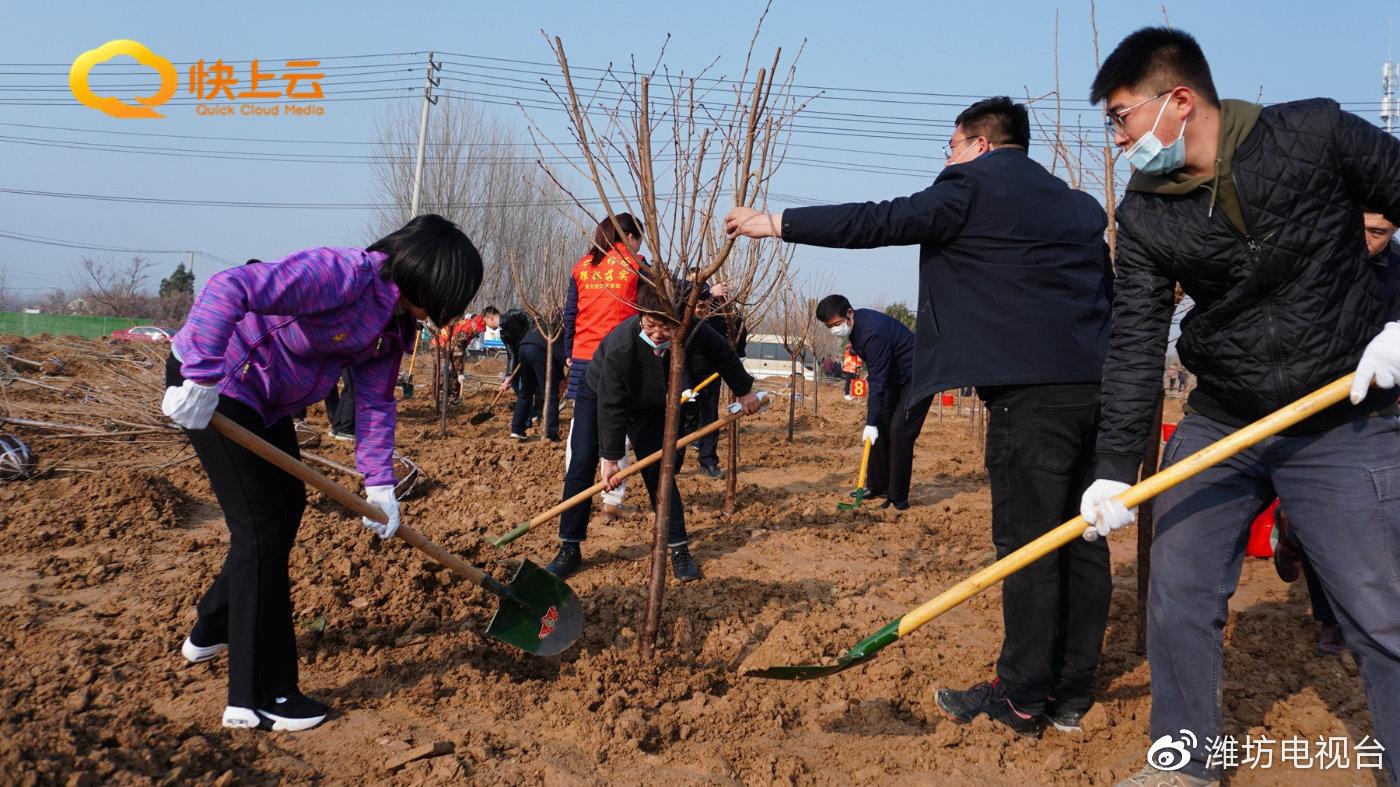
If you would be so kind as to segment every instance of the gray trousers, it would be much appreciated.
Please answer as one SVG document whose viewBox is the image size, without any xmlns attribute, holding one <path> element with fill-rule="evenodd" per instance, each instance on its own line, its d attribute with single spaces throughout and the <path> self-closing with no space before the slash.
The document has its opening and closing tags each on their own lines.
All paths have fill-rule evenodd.
<svg viewBox="0 0 1400 787">
<path fill-rule="evenodd" d="M 1317 434 L 1270 438 L 1162 494 L 1155 505 L 1158 517 L 1151 556 L 1147 638 L 1152 690 L 1151 739 L 1191 730 L 1200 744 L 1182 771 L 1198 777 L 1220 778 L 1218 769 L 1207 769 L 1206 740 L 1221 736 L 1223 637 L 1229 599 L 1238 584 L 1250 522 L 1276 495 L 1335 608 L 1346 642 L 1358 662 L 1373 723 L 1372 736 L 1386 746 L 1387 773 L 1395 780 L 1393 747 L 1400 746 L 1400 417 L 1380 416 L 1360 419 Z M 1187 415 L 1164 450 L 1164 465 L 1182 459 L 1234 430 L 1200 415 Z"/>
</svg>

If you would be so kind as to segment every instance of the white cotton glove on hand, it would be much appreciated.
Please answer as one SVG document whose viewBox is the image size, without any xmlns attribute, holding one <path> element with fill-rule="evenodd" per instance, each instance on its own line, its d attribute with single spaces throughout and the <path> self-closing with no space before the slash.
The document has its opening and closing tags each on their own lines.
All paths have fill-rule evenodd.
<svg viewBox="0 0 1400 787">
<path fill-rule="evenodd" d="M 1080 510 L 1082 515 L 1090 525 L 1084 533 L 1085 540 L 1094 541 L 1101 537 L 1107 537 L 1111 531 L 1135 522 L 1138 508 L 1129 509 L 1115 497 L 1130 488 L 1130 484 L 1104 479 L 1097 479 L 1091 484 L 1082 496 Z"/>
<path fill-rule="evenodd" d="M 862 433 L 862 443 L 869 442 L 873 445 L 878 439 L 879 435 L 879 431 L 877 427 L 868 425 L 864 429 Z"/>
<path fill-rule="evenodd" d="M 367 517 L 362 519 L 364 526 L 384 539 L 390 539 L 396 532 L 400 523 L 399 505 L 395 495 L 395 487 L 392 485 L 366 486 L 366 499 L 385 513 L 388 519 L 387 523 L 380 523 Z"/>
<path fill-rule="evenodd" d="M 162 403 L 162 412 L 180 426 L 193 430 L 201 430 L 207 427 L 218 404 L 219 394 L 216 386 L 197 383 L 186 379 L 180 387 L 167 387 Z"/>
<path fill-rule="evenodd" d="M 681 399 L 681 403 L 687 403 L 693 401 L 696 396 L 695 392 L 689 388 L 682 392 Z"/>
<path fill-rule="evenodd" d="M 1376 387 L 1383 389 L 1394 387 L 1400 382 L 1400 321 L 1387 323 L 1381 332 L 1366 346 L 1356 369 L 1356 376 L 1350 391 L 1350 401 L 1354 404 L 1359 404 L 1366 396 L 1373 381 Z"/>
</svg>

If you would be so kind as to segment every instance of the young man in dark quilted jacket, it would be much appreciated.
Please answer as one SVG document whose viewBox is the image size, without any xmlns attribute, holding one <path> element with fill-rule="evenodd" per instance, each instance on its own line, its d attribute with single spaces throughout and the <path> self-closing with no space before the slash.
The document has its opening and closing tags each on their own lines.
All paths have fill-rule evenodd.
<svg viewBox="0 0 1400 787">
<path fill-rule="evenodd" d="M 1228 601 L 1240 575 L 1246 531 L 1255 515 L 1277 495 L 1336 609 L 1348 645 L 1357 656 L 1374 725 L 1366 732 L 1389 749 L 1400 745 L 1400 433 L 1394 386 L 1400 377 L 1400 322 L 1365 246 L 1362 215 L 1367 209 L 1400 221 L 1400 141 L 1322 98 L 1262 107 L 1241 101 L 1218 101 L 1206 59 L 1192 36 L 1167 28 L 1144 28 L 1127 37 L 1105 61 L 1093 84 L 1090 100 L 1104 103 L 1115 141 L 1136 169 L 1119 209 L 1113 332 L 1105 366 L 1095 481 L 1084 494 L 1080 509 L 1093 525 L 1085 537 L 1105 535 L 1135 518 L 1116 497 L 1135 479 L 1158 394 L 1177 284 L 1195 301 L 1177 345 L 1182 363 L 1198 378 L 1182 420 L 1162 457 L 1170 464 L 1352 371 L 1358 374 L 1349 399 L 1164 492 L 1157 500 L 1148 605 L 1148 654 L 1152 676 L 1151 740 L 1190 731 L 1189 761 L 1173 772 L 1146 768 L 1128 784 L 1209 784 L 1222 775 L 1206 747 L 1222 735 L 1221 678 Z"/>
</svg>

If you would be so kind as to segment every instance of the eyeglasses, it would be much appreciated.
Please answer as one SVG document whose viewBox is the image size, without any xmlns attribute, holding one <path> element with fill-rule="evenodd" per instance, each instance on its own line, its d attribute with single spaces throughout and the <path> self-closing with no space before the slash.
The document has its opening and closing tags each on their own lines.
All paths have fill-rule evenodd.
<svg viewBox="0 0 1400 787">
<path fill-rule="evenodd" d="M 951 158 L 958 145 L 963 142 L 974 141 L 981 137 L 975 136 L 970 137 L 964 137 L 960 139 L 955 139 L 943 145 L 942 149 L 945 154 L 945 158 Z"/>
<path fill-rule="evenodd" d="M 1109 111 L 1105 113 L 1104 124 L 1107 130 L 1111 132 L 1118 130 L 1122 130 L 1125 126 L 1125 119 L 1128 114 L 1140 107 L 1169 94 L 1173 91 L 1169 90 L 1151 97 L 1118 112 Z"/>
</svg>

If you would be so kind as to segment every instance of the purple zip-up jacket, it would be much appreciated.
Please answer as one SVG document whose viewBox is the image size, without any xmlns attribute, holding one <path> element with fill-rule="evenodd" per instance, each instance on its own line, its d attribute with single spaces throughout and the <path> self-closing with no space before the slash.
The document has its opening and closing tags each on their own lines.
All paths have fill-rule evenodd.
<svg viewBox="0 0 1400 787">
<path fill-rule="evenodd" d="M 326 397 L 345 367 L 351 367 L 355 389 L 356 417 L 356 463 L 368 486 L 395 484 L 392 460 L 397 413 L 393 392 L 405 347 L 412 341 L 416 323 L 410 314 L 396 312 L 400 294 L 397 286 L 379 275 L 387 255 L 351 248 L 319 248 L 298 252 L 280 261 L 240 266 L 213 275 L 195 300 L 184 326 L 172 341 L 184 378 L 205 384 L 217 384 L 219 392 L 255 408 L 269 425 Z"/>
</svg>

